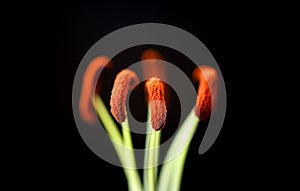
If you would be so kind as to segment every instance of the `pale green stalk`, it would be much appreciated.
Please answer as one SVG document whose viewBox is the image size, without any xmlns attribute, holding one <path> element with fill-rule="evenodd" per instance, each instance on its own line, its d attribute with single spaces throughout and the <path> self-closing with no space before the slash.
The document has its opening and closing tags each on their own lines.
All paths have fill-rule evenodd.
<svg viewBox="0 0 300 191">
<path fill-rule="evenodd" d="M 161 134 L 161 130 L 158 131 L 154 133 L 156 133 L 155 145 L 155 149 L 156 148 L 154 152 L 155 152 L 154 163 L 155 166 L 154 167 L 155 185 L 157 183 L 158 175 L 158 168 L 159 160 L 160 148 Z"/>
<path fill-rule="evenodd" d="M 148 155 L 149 151 L 148 150 L 150 143 L 150 134 L 151 134 L 153 130 L 152 129 L 150 118 L 150 110 L 148 109 L 147 121 L 146 126 L 146 138 L 145 145 L 144 162 L 143 179 L 144 187 L 144 191 L 148 191 L 149 186 L 148 175 Z"/>
<path fill-rule="evenodd" d="M 128 185 L 130 191 L 142 191 L 142 186 L 140 178 L 136 169 L 137 168 L 128 169 L 130 168 L 124 168 L 128 163 L 127 160 L 128 160 L 127 156 L 131 156 L 130 160 L 132 165 L 133 163 L 132 155 L 134 159 L 134 155 L 125 153 L 126 149 L 124 149 L 124 147 L 130 149 L 127 147 L 132 147 L 131 136 L 127 134 L 126 132 L 124 136 L 124 140 L 123 140 L 121 135 L 109 112 L 107 110 L 105 105 L 99 95 L 95 95 L 95 108 L 99 117 L 103 124 L 103 126 L 107 132 L 112 143 L 120 160 L 121 164 L 122 164 L 125 175 L 127 179 Z M 128 130 L 129 129 L 128 124 L 125 123 L 125 127 L 126 125 Z M 135 160 L 134 163 L 135 165 Z"/>
<path fill-rule="evenodd" d="M 161 131 L 154 131 L 152 128 L 150 116 L 150 109 L 148 109 L 148 116 L 146 130 L 146 136 L 144 162 L 144 176 L 143 174 L 144 182 L 144 191 L 155 191 L 156 187 L 157 178 L 159 154 L 159 148 L 161 135 Z"/>
<path fill-rule="evenodd" d="M 142 191 L 142 186 L 139 174 L 138 173 L 136 166 L 135 156 L 133 148 L 131 135 L 127 118 L 126 118 L 125 122 L 122 123 L 122 131 L 124 139 L 124 146 L 126 147 L 124 155 L 125 156 L 126 164 L 128 167 L 126 170 L 128 171 L 130 177 L 131 177 L 129 182 L 127 183 L 131 185 L 130 187 L 134 187 L 134 190 L 138 190 Z"/>
<path fill-rule="evenodd" d="M 179 191 L 180 189 L 182 178 L 185 162 L 186 158 L 189 148 L 190 144 L 189 143 L 180 154 L 180 155 L 177 156 L 175 160 L 174 158 L 174 162 L 172 162 L 173 176 L 172 182 L 170 182 L 170 188 L 169 190 L 175 191 Z"/>
<path fill-rule="evenodd" d="M 169 149 L 164 161 L 164 164 L 161 170 L 160 177 L 158 183 L 158 191 L 177 191 L 180 187 L 183 169 L 186 157 L 191 140 L 195 133 L 199 120 L 195 115 L 193 110 L 192 110 L 179 129 Z M 177 154 L 179 149 L 183 149 L 181 153 Z M 176 158 L 171 158 L 174 157 Z"/>
<path fill-rule="evenodd" d="M 123 145 L 123 142 L 122 137 L 115 123 L 110 114 L 107 110 L 105 105 L 99 95 L 95 95 L 95 108 L 98 115 L 103 124 L 103 126 L 107 132 L 109 136 L 109 137 L 114 145 L 115 146 L 119 147 Z M 116 146 L 118 145 L 120 145 L 120 146 Z"/>
</svg>

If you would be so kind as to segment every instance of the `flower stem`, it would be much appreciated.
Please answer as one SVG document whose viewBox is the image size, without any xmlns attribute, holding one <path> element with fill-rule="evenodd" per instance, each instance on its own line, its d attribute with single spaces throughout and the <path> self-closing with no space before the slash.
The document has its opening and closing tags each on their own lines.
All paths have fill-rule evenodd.
<svg viewBox="0 0 300 191">
<path fill-rule="evenodd" d="M 144 190 L 147 191 L 154 191 L 156 187 L 157 178 L 157 174 L 158 170 L 157 169 L 159 157 L 159 147 L 160 143 L 161 131 L 154 131 L 151 124 L 150 115 L 150 109 L 148 109 L 148 117 L 146 131 L 147 131 L 146 136 L 145 150 L 144 161 L 144 176 L 143 174 L 144 180 Z"/>
<path fill-rule="evenodd" d="M 155 132 L 156 134 L 155 144 L 155 148 L 154 165 L 155 165 L 154 168 L 155 183 L 157 183 L 158 175 L 158 169 L 160 149 L 161 132 L 161 131 L 160 129 L 159 131 Z"/>
<path fill-rule="evenodd" d="M 122 137 L 115 123 L 102 100 L 99 95 L 95 95 L 95 101 L 94 106 L 98 115 L 100 119 L 103 124 L 103 126 L 107 132 L 111 141 L 112 141 L 113 145 L 119 147 L 123 145 L 123 142 Z M 118 145 L 120 146 L 117 146 Z"/>
<path fill-rule="evenodd" d="M 107 132 L 112 143 L 115 149 L 121 163 L 123 167 L 124 172 L 127 179 L 128 185 L 130 191 L 142 191 L 142 186 L 140 178 L 136 168 L 134 168 L 135 166 L 135 160 L 133 151 L 132 146 L 131 136 L 129 131 L 124 132 L 124 129 L 129 129 L 129 126 L 127 121 L 124 125 L 126 128 L 123 127 L 124 139 L 125 140 L 123 140 L 121 135 L 109 112 L 107 110 L 105 105 L 99 95 L 95 95 L 95 101 L 94 105 L 98 115 L 104 127 Z M 132 168 L 128 168 L 129 164 Z"/>
<path fill-rule="evenodd" d="M 126 166 L 123 165 L 123 168 L 125 168 L 129 175 L 128 176 L 128 183 L 130 190 L 135 191 L 142 191 L 142 185 L 140 177 L 137 170 L 136 165 L 135 156 L 133 148 L 131 135 L 129 127 L 128 121 L 126 118 L 125 122 L 121 123 L 122 127 L 122 131 L 124 139 L 123 138 L 124 144 L 125 148 L 126 147 L 124 155 L 125 157 L 126 162 Z M 128 167 L 128 168 L 126 167 L 127 165 Z"/>
<path fill-rule="evenodd" d="M 178 155 L 172 164 L 173 168 L 173 176 L 174 178 L 171 185 L 170 186 L 170 190 L 175 191 L 179 191 L 182 179 L 183 169 L 184 171 L 184 166 L 186 158 L 189 148 L 190 144 L 188 144 L 184 150 Z"/>
<path fill-rule="evenodd" d="M 168 151 L 164 161 L 164 164 L 161 170 L 160 177 L 158 183 L 158 191 L 167 191 L 165 190 L 175 191 L 179 190 L 185 161 L 189 146 L 193 136 L 195 133 L 199 120 L 195 115 L 193 110 L 192 110 L 179 129 Z M 178 153 L 178 149 L 183 149 L 179 154 Z"/>
</svg>

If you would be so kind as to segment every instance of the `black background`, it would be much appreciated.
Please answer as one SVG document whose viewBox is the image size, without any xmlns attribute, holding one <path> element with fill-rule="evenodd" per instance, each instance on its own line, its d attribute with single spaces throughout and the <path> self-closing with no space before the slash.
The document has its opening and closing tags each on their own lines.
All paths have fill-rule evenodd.
<svg viewBox="0 0 300 191">
<path fill-rule="evenodd" d="M 241 28 L 246 20 L 240 21 L 235 20 L 243 10 L 228 9 L 220 5 L 208 5 L 204 3 L 192 4 L 184 1 L 178 2 L 132 2 L 114 3 L 110 1 L 102 2 L 77 1 L 63 2 L 57 2 L 43 6 L 42 13 L 45 18 L 41 29 L 44 34 L 41 39 L 42 44 L 41 65 L 42 118 L 44 126 L 40 133 L 45 145 L 39 152 L 45 151 L 41 161 L 40 167 L 47 185 L 57 186 L 61 185 L 72 186 L 82 185 L 87 186 L 93 186 L 98 190 L 127 190 L 126 180 L 122 169 L 105 162 L 90 151 L 83 141 L 78 132 L 73 118 L 71 102 L 73 81 L 77 67 L 84 55 L 94 43 L 104 36 L 117 29 L 134 24 L 150 22 L 162 23 L 176 26 L 189 32 L 202 41 L 212 53 L 219 65 L 224 78 L 227 90 L 227 111 L 224 125 L 218 138 L 210 150 L 203 155 L 198 155 L 198 149 L 203 133 L 198 130 L 193 140 L 191 148 L 188 154 L 183 177 L 182 190 L 201 190 L 203 187 L 213 189 L 221 185 L 225 189 L 232 189 L 239 188 L 237 182 L 249 186 L 261 180 L 254 178 L 249 179 L 248 175 L 251 170 L 251 165 L 255 159 L 249 158 L 249 149 L 246 138 L 251 129 L 242 129 L 237 122 L 233 122 L 235 118 L 233 107 L 238 96 L 234 92 L 234 76 L 236 71 L 244 71 L 244 65 L 240 65 L 240 55 L 236 54 L 243 52 L 239 45 L 250 40 L 247 36 L 241 34 Z"/>
</svg>

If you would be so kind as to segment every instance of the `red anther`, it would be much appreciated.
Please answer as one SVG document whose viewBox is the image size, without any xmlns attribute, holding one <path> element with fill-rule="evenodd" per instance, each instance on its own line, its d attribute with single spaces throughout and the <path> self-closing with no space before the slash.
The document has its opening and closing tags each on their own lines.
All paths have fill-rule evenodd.
<svg viewBox="0 0 300 191">
<path fill-rule="evenodd" d="M 145 79 L 149 79 L 153 77 L 156 77 L 162 80 L 162 81 L 166 81 L 166 66 L 161 62 L 164 60 L 162 55 L 161 55 L 159 51 L 152 49 L 148 49 L 144 51 L 141 57 L 142 63 L 142 70 L 144 78 Z"/>
<path fill-rule="evenodd" d="M 127 117 L 125 104 L 127 95 L 128 94 L 128 90 L 133 88 L 138 84 L 139 80 L 137 76 L 133 71 L 126 69 L 125 69 L 118 73 L 116 77 L 112 91 L 110 103 L 111 108 L 111 112 L 115 119 L 120 123 L 124 122 Z"/>
<path fill-rule="evenodd" d="M 159 78 L 150 78 L 146 83 L 146 88 L 148 93 L 151 117 L 151 120 L 152 128 L 157 131 L 164 127 L 165 122 L 167 113 L 164 90 L 164 85 Z"/>
<path fill-rule="evenodd" d="M 88 123 L 93 123 L 97 120 L 97 116 L 95 114 L 93 105 L 91 99 L 92 101 L 92 96 L 94 95 L 93 88 L 94 87 L 95 87 L 97 81 L 96 77 L 98 72 L 105 67 L 108 62 L 109 64 L 109 60 L 107 57 L 102 56 L 95 58 L 88 66 L 83 77 L 81 93 L 79 103 L 79 112 L 82 119 Z"/>
<path fill-rule="evenodd" d="M 202 120 L 206 120 L 209 116 L 211 112 L 212 106 L 213 106 L 216 99 L 217 86 L 217 82 L 218 76 L 216 70 L 208 66 L 200 66 L 193 71 L 193 78 L 195 81 L 199 81 L 199 83 L 197 99 L 194 110 L 196 116 L 202 121 Z"/>
</svg>

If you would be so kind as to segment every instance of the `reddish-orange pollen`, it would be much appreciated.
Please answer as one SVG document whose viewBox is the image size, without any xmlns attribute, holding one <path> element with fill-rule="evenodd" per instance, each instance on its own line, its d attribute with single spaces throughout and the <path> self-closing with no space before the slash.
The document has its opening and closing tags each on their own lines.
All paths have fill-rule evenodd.
<svg viewBox="0 0 300 191">
<path fill-rule="evenodd" d="M 156 78 L 150 78 L 146 83 L 146 89 L 148 93 L 150 109 L 150 113 L 152 128 L 156 131 L 157 131 L 163 128 L 166 120 L 167 111 L 166 106 L 164 89 L 164 85 L 162 81 L 160 79 Z"/>
<path fill-rule="evenodd" d="M 208 66 L 200 66 L 193 71 L 193 78 L 195 81 L 199 81 L 198 93 L 196 103 L 194 110 L 196 116 L 202 121 L 206 120 L 210 115 L 211 111 L 212 108 L 216 99 L 217 85 L 217 80 L 218 78 L 216 70 Z"/>
<path fill-rule="evenodd" d="M 118 73 L 116 77 L 112 91 L 111 96 L 110 104 L 111 108 L 111 112 L 115 119 L 120 123 L 124 122 L 127 117 L 126 110 L 126 106 L 125 104 L 128 92 L 128 90 L 133 88 L 138 84 L 139 80 L 137 76 L 133 71 L 126 69 L 125 69 Z"/>
<path fill-rule="evenodd" d="M 109 59 L 107 57 L 102 56 L 95 58 L 88 66 L 83 77 L 81 93 L 79 103 L 79 112 L 81 117 L 85 122 L 93 124 L 97 119 L 92 102 L 93 101 L 91 101 L 94 95 L 93 89 L 96 85 L 97 79 L 96 80 L 97 75 L 101 69 L 102 69 L 109 63 Z"/>
<path fill-rule="evenodd" d="M 153 49 L 149 49 L 144 51 L 141 58 L 142 60 L 141 64 L 142 68 L 142 72 L 144 77 L 144 79 L 149 79 L 153 77 L 155 77 L 160 79 L 163 81 L 165 81 L 167 76 L 166 75 L 166 66 L 160 61 L 164 60 L 162 55 L 161 55 L 159 51 Z"/>
</svg>

